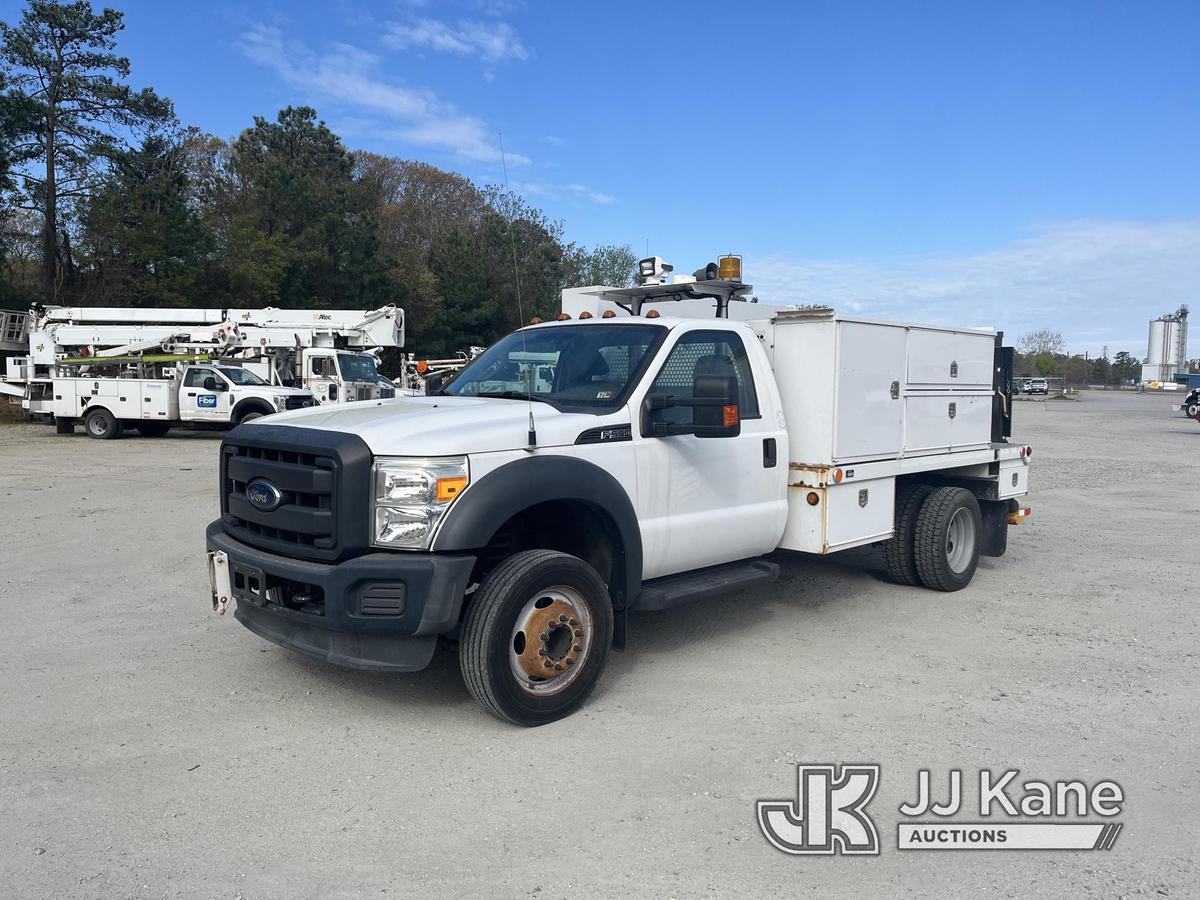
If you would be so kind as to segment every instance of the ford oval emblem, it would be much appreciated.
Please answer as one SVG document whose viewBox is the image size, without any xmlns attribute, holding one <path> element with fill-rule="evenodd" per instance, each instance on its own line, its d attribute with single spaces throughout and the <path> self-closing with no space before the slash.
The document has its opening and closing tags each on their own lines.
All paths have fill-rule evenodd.
<svg viewBox="0 0 1200 900">
<path fill-rule="evenodd" d="M 264 479 L 255 479 L 248 483 L 245 490 L 246 499 L 252 506 L 262 511 L 273 511 L 281 505 L 283 498 L 282 492 L 272 483 Z"/>
</svg>

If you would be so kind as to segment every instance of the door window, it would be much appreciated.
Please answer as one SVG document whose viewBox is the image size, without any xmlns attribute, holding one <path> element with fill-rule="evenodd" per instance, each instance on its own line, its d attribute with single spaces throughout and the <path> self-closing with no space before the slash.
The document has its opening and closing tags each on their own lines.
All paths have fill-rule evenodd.
<svg viewBox="0 0 1200 900">
<path fill-rule="evenodd" d="M 672 350 L 651 387 L 649 396 L 672 396 L 690 398 L 694 396 L 694 383 L 697 375 L 734 375 L 738 385 L 740 418 L 745 419 L 759 418 L 760 413 L 749 360 L 741 338 L 736 334 L 712 331 L 693 331 L 683 335 Z M 678 424 L 691 424 L 694 410 L 690 407 L 671 407 L 662 411 L 662 421 Z"/>
<path fill-rule="evenodd" d="M 184 387 L 203 388 L 205 379 L 210 377 L 217 378 L 215 371 L 207 368 L 190 368 L 186 374 L 184 383 Z"/>
<path fill-rule="evenodd" d="M 333 373 L 333 359 L 329 357 L 313 357 L 310 362 L 310 372 L 313 376 L 322 377 L 332 377 Z"/>
</svg>

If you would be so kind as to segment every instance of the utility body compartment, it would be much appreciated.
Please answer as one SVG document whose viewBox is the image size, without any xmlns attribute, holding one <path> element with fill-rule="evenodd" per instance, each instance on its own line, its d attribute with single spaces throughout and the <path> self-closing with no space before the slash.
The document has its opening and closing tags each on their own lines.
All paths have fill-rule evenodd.
<svg viewBox="0 0 1200 900">
<path fill-rule="evenodd" d="M 986 447 L 990 444 L 995 332 L 875 321 L 835 315 L 829 310 L 780 311 L 770 322 L 766 336 L 788 429 L 791 461 L 803 465 L 840 465 Z"/>
<path fill-rule="evenodd" d="M 885 322 L 838 315 L 827 309 L 780 311 L 766 324 L 758 323 L 772 363 L 788 434 L 788 520 L 780 547 L 822 554 L 890 538 L 893 529 L 897 477 L 903 474 L 976 465 L 993 460 L 992 430 L 996 333 L 992 331 Z"/>
</svg>

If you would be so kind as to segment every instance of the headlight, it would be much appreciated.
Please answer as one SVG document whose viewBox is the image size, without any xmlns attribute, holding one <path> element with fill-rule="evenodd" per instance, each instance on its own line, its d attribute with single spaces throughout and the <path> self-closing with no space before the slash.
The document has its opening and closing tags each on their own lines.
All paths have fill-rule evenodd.
<svg viewBox="0 0 1200 900">
<path fill-rule="evenodd" d="M 437 524 L 448 508 L 469 483 L 469 469 L 466 457 L 457 457 L 425 459 L 384 457 L 376 460 L 373 467 L 372 542 L 375 546 L 403 549 L 425 549 Z"/>
</svg>

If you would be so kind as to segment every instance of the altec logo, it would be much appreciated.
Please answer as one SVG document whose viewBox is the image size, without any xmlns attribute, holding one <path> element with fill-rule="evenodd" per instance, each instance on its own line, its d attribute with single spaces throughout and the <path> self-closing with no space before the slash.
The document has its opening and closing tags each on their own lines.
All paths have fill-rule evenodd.
<svg viewBox="0 0 1200 900">
<path fill-rule="evenodd" d="M 1080 780 L 1047 782 L 1032 780 L 1018 781 L 1019 770 L 1012 769 L 997 773 L 985 769 L 978 772 L 976 804 L 966 804 L 963 772 L 950 769 L 944 801 L 935 803 L 929 770 L 918 771 L 916 800 L 899 806 L 900 820 L 897 826 L 897 850 L 1111 850 L 1124 826 L 1112 819 L 1121 813 L 1125 797 L 1119 784 L 1109 780 L 1089 785 Z M 881 766 L 873 764 L 843 765 L 839 770 L 833 765 L 797 765 L 797 799 L 757 802 L 758 827 L 775 848 L 792 855 L 826 854 L 877 855 L 880 851 L 876 826 L 865 809 L 878 788 Z M 950 817 L 977 814 L 981 820 L 964 822 Z"/>
</svg>

